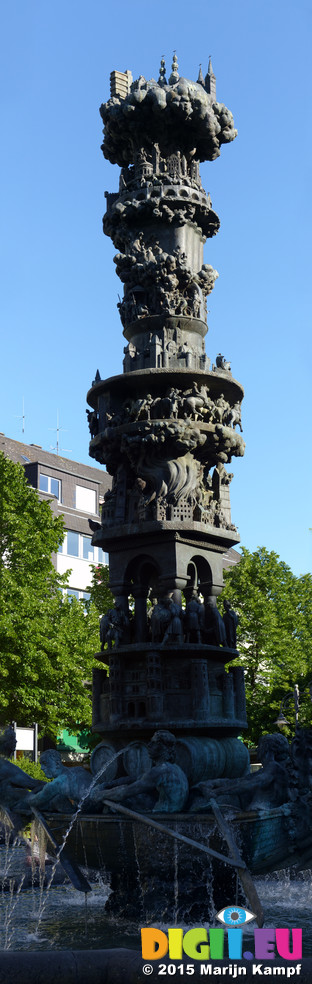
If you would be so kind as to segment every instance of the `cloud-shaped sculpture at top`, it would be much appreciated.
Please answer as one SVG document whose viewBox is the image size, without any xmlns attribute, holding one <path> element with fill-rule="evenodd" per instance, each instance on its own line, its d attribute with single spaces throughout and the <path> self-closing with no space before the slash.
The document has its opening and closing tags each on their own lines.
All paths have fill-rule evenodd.
<svg viewBox="0 0 312 984">
<path fill-rule="evenodd" d="M 154 79 L 147 81 L 142 76 L 138 81 L 134 82 L 129 93 L 124 98 L 117 94 L 100 107 L 100 112 L 104 125 L 104 140 L 102 146 L 103 154 L 111 163 L 115 163 L 122 167 L 132 163 L 138 148 L 143 147 L 147 149 L 157 143 L 163 156 L 169 156 L 179 150 L 188 158 L 195 157 L 201 161 L 216 159 L 220 154 L 220 145 L 233 141 L 237 134 L 232 114 L 225 105 L 216 102 L 200 83 L 196 83 L 181 77 L 173 84 L 159 84 Z"/>
</svg>

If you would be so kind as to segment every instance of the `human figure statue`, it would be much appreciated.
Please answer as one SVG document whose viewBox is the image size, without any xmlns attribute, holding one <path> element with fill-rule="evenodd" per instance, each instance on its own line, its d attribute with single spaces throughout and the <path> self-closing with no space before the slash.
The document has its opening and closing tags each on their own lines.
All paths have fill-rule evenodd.
<svg viewBox="0 0 312 984">
<path fill-rule="evenodd" d="M 242 778 L 204 781 L 196 785 L 191 791 L 189 805 L 190 812 L 199 812 L 208 808 L 211 797 L 215 798 L 219 803 L 232 806 L 244 811 L 276 808 L 287 802 L 289 793 L 289 772 L 290 752 L 288 743 L 285 736 L 279 734 L 267 735 L 260 737 L 258 749 L 258 756 L 263 768 Z"/>
<path fill-rule="evenodd" d="M 179 408 L 181 403 L 181 396 L 179 391 L 177 388 L 171 387 L 169 391 L 167 399 L 169 404 L 169 416 L 177 420 Z"/>
<path fill-rule="evenodd" d="M 289 786 L 289 777 L 290 749 L 287 739 L 284 735 L 278 734 L 267 734 L 260 737 L 257 753 L 258 758 L 262 763 L 263 769 L 251 774 L 255 779 L 255 791 L 252 801 L 250 805 L 250 809 L 262 808 L 271 806 L 276 807 L 281 805 L 287 801 Z"/>
<path fill-rule="evenodd" d="M 100 631 L 101 651 L 103 651 L 106 642 L 108 642 L 108 634 L 110 629 L 111 623 L 112 609 L 111 609 L 101 617 L 100 624 Z"/>
<path fill-rule="evenodd" d="M 91 411 L 87 409 L 86 411 L 91 438 L 94 438 L 98 432 L 98 428 L 99 422 L 98 415 L 96 411 Z"/>
<path fill-rule="evenodd" d="M 4 756 L 10 758 L 14 754 L 17 742 L 16 735 L 14 728 L 9 724 L 0 734 L 0 756 Z"/>
<path fill-rule="evenodd" d="M 236 649 L 236 631 L 239 618 L 236 612 L 230 607 L 230 603 L 228 600 L 224 600 L 224 610 L 223 620 L 225 627 L 227 644 L 229 648 Z"/>
<path fill-rule="evenodd" d="M 226 646 L 227 644 L 226 631 L 223 619 L 217 607 L 216 598 L 213 596 L 209 596 L 207 602 L 205 609 L 205 635 L 208 642 L 213 645 L 214 644 L 218 646 Z"/>
<path fill-rule="evenodd" d="M 199 389 L 197 382 L 195 381 L 193 384 L 192 390 L 187 391 L 184 398 L 184 403 L 185 409 L 187 413 L 191 413 L 195 420 L 202 419 L 202 409 L 205 404 L 205 397 Z"/>
<path fill-rule="evenodd" d="M 152 611 L 150 618 L 151 634 L 153 643 L 162 642 L 166 630 L 169 624 L 170 618 L 170 614 L 168 606 L 166 603 L 165 599 L 159 599 Z"/>
<path fill-rule="evenodd" d="M 230 371 L 231 369 L 231 365 L 220 352 L 216 357 L 216 367 L 226 371 Z"/>
<path fill-rule="evenodd" d="M 164 603 L 169 613 L 169 619 L 165 633 L 162 641 L 162 645 L 169 644 L 183 644 L 184 640 L 182 624 L 182 614 L 181 607 L 174 602 L 171 598 L 167 598 Z"/>
<path fill-rule="evenodd" d="M 190 600 L 187 603 L 185 613 L 185 624 L 186 642 L 192 642 L 201 643 L 201 632 L 204 626 L 204 608 L 198 599 L 198 595 L 195 589 L 193 589 Z"/>
<path fill-rule="evenodd" d="M 243 431 L 241 419 L 241 406 L 238 401 L 233 407 L 229 407 L 228 412 L 226 416 L 226 424 L 233 427 L 235 429 L 236 425 L 238 425 L 242 434 Z"/>
<path fill-rule="evenodd" d="M 229 405 L 224 398 L 224 394 L 222 392 L 219 397 L 215 402 L 215 415 L 217 419 L 217 422 L 222 423 L 225 417 L 225 416 L 229 409 Z"/>
<path fill-rule="evenodd" d="M 57 750 L 49 749 L 42 753 L 40 757 L 40 764 L 47 777 L 54 781 L 42 784 L 43 788 L 38 792 L 29 795 L 29 804 L 35 807 L 41 812 L 74 813 L 78 805 L 87 793 L 93 780 L 92 775 L 81 766 L 71 767 L 69 768 L 63 765 L 60 754 Z"/>
<path fill-rule="evenodd" d="M 127 182 L 126 180 L 128 176 L 128 168 L 124 166 L 121 170 L 120 174 L 119 183 L 119 193 L 123 193 L 124 189 L 125 191 L 127 187 Z"/>
<path fill-rule="evenodd" d="M 167 731 L 156 731 L 152 737 L 147 747 L 153 765 L 138 779 L 133 780 L 129 777 L 114 782 L 110 784 L 98 784 L 92 792 L 92 801 L 100 804 L 104 799 L 122 803 L 126 806 L 140 812 L 169 813 L 183 810 L 188 797 L 188 782 L 185 774 L 175 761 L 175 752 L 176 740 L 174 735 Z"/>
<path fill-rule="evenodd" d="M 214 525 L 220 528 L 227 528 L 227 522 L 226 517 L 222 508 L 221 503 L 218 499 L 214 504 Z"/>
<path fill-rule="evenodd" d="M 128 618 L 121 606 L 121 602 L 118 598 L 115 603 L 115 607 L 111 611 L 111 628 L 110 641 L 114 640 L 116 647 L 128 641 L 130 625 Z M 108 648 L 111 648 L 110 644 Z"/>
<path fill-rule="evenodd" d="M 32 778 L 16 765 L 5 758 L 0 757 L 0 805 L 6 809 L 15 813 L 30 814 L 29 801 L 30 790 L 34 792 L 42 789 L 46 785 L 44 781 Z"/>
<path fill-rule="evenodd" d="M 109 610 L 100 620 L 100 629 L 101 651 L 103 651 L 106 642 L 109 650 L 112 649 L 112 642 L 114 641 L 116 647 L 127 641 L 129 633 L 130 625 L 129 620 L 126 615 L 121 606 L 121 602 L 117 598 L 114 608 Z"/>
</svg>

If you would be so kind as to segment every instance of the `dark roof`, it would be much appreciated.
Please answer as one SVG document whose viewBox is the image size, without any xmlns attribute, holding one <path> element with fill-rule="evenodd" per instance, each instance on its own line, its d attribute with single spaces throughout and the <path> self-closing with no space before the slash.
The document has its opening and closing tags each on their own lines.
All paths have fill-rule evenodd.
<svg viewBox="0 0 312 984">
<path fill-rule="evenodd" d="M 61 455 L 46 451 L 39 445 L 31 444 L 26 444 L 9 438 L 4 434 L 0 432 L 0 451 L 14 462 L 24 465 L 30 462 L 39 463 L 70 474 L 75 475 L 98 484 L 102 495 L 111 487 L 111 477 L 103 470 L 74 461 L 65 458 Z"/>
</svg>

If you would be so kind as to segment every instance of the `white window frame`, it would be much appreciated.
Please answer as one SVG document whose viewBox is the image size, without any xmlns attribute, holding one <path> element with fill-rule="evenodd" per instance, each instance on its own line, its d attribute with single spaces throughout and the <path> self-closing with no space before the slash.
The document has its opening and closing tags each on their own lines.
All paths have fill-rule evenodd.
<svg viewBox="0 0 312 984">
<path fill-rule="evenodd" d="M 62 481 L 54 476 L 48 474 L 40 471 L 39 476 L 39 491 L 45 494 L 50 496 L 56 500 L 61 503 L 62 501 Z M 59 491 L 59 495 L 57 496 L 51 490 L 51 485 L 52 481 L 58 482 Z M 41 489 L 40 484 L 41 477 L 48 479 L 48 490 Z"/>
<path fill-rule="evenodd" d="M 88 559 L 83 556 L 83 538 L 90 539 L 90 547 L 91 545 L 91 538 L 86 534 L 73 530 L 66 530 L 63 542 L 60 546 L 58 552 L 64 556 L 76 560 L 82 561 L 88 565 L 93 564 L 97 565 L 101 564 L 104 566 L 108 565 L 108 555 L 100 548 L 93 546 L 93 559 Z M 68 532 L 77 534 L 78 538 L 78 554 L 72 554 L 68 553 L 67 544 L 68 546 Z M 100 550 L 102 551 L 104 560 L 100 559 L 99 554 Z"/>
<path fill-rule="evenodd" d="M 64 590 L 64 596 L 70 599 L 74 597 L 76 600 L 81 601 L 85 603 L 90 600 L 90 592 L 84 589 L 80 589 L 68 586 Z"/>
</svg>

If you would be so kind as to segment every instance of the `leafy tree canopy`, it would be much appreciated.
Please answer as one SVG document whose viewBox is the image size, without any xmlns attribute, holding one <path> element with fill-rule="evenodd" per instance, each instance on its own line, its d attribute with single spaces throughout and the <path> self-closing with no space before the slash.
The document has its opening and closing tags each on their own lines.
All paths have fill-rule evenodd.
<svg viewBox="0 0 312 984">
<path fill-rule="evenodd" d="M 94 604 L 90 603 L 86 613 L 83 603 L 63 595 L 67 575 L 59 576 L 51 561 L 51 552 L 56 552 L 64 536 L 63 521 L 52 514 L 49 503 L 40 501 L 36 492 L 28 485 L 22 466 L 13 463 L 0 453 L 0 719 L 5 723 L 13 719 L 25 726 L 37 720 L 40 732 L 55 738 L 62 727 L 75 731 L 91 722 L 90 682 L 95 653 L 99 649 L 98 613 Z"/>
<path fill-rule="evenodd" d="M 107 566 L 101 565 L 91 565 L 92 569 L 92 579 L 91 584 L 88 589 L 90 593 L 90 602 L 95 605 L 100 615 L 106 613 L 109 609 L 114 607 L 114 598 L 109 587 L 109 570 Z"/>
<path fill-rule="evenodd" d="M 289 737 L 294 729 L 294 701 L 291 696 L 296 682 L 301 692 L 299 720 L 302 725 L 312 722 L 310 694 L 307 685 L 312 677 L 312 578 L 310 573 L 297 578 L 288 566 L 273 552 L 260 547 L 253 554 L 243 547 L 241 561 L 225 574 L 225 586 L 221 600 L 227 599 L 239 615 L 237 635 L 241 658 L 239 662 L 245 669 L 247 716 L 249 724 L 248 736 L 256 742 L 261 733 L 276 730 L 276 721 L 282 700 L 289 695 L 284 711 L 290 726 L 288 730 Z"/>
</svg>

